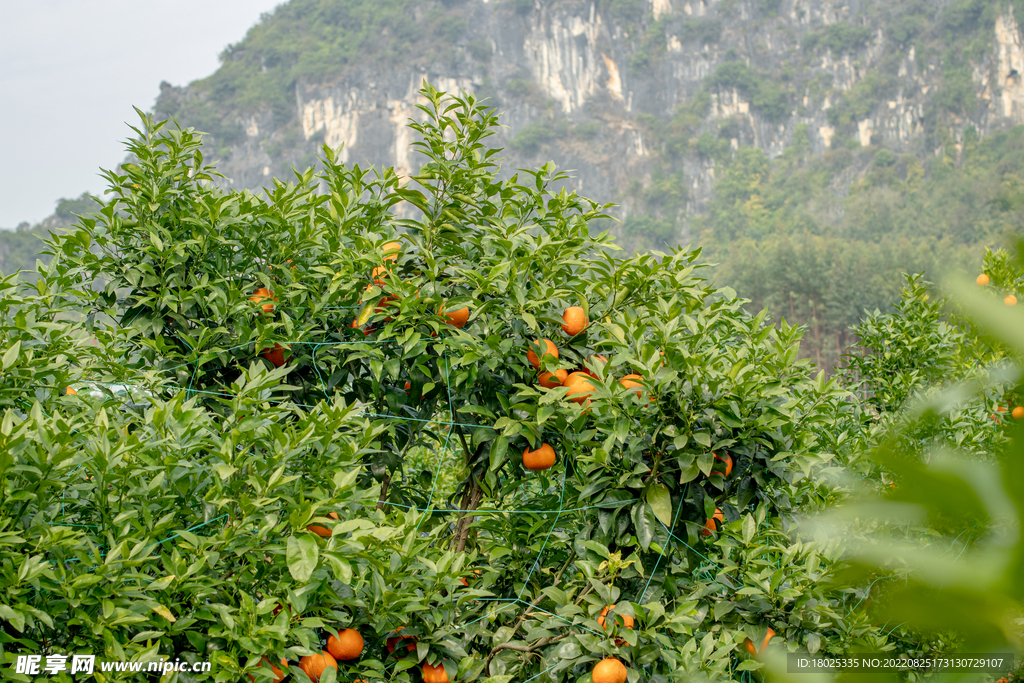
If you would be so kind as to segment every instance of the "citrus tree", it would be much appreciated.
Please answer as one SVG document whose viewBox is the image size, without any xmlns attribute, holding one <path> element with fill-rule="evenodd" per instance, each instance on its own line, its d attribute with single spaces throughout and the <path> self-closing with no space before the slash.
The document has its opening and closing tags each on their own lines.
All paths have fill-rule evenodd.
<svg viewBox="0 0 1024 683">
<path fill-rule="evenodd" d="M 487 139 L 497 118 L 469 97 L 448 96 L 426 86 L 416 131 L 427 163 L 411 181 L 338 163 L 336 153 L 325 147 L 322 173 L 297 172 L 294 184 L 276 181 L 265 197 L 216 189 L 197 134 L 142 115 L 128 165 L 106 174 L 113 197 L 69 234 L 54 237 L 33 300 L 5 311 L 5 349 L 27 333 L 41 349 L 34 357 L 7 350 L 3 389 L 25 405 L 5 412 L 3 445 L 15 458 L 4 471 L 5 586 L 16 600 L 5 608 L 4 653 L 81 648 L 133 658 L 188 656 L 214 660 L 213 679 L 446 681 L 588 680 L 598 683 L 741 677 L 759 668 L 765 648 L 843 651 L 897 647 L 860 609 L 855 590 L 836 576 L 840 544 L 796 540 L 791 531 L 800 513 L 833 505 L 841 492 L 831 481 L 854 414 L 850 394 L 797 358 L 801 330 L 745 313 L 734 290 L 710 287 L 690 250 L 617 258 L 615 242 L 588 229 L 607 207 L 551 186 L 565 177 L 550 165 L 501 181 Z M 67 322 L 39 332 L 17 317 L 33 306 Z M 141 390 L 130 403 L 104 388 L 116 384 Z M 81 393 L 67 397 L 60 386 L 81 377 Z M 67 345 L 84 355 L 55 357 Z"/>
</svg>

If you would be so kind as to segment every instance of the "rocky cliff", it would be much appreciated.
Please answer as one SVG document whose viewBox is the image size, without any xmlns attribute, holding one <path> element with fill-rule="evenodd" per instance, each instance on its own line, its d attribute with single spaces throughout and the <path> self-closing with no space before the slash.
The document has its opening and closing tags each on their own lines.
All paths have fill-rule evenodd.
<svg viewBox="0 0 1024 683">
<path fill-rule="evenodd" d="M 405 175 L 417 166 L 407 119 L 419 117 L 416 92 L 425 78 L 441 90 L 464 90 L 486 98 L 500 110 L 505 128 L 492 141 L 505 148 L 503 165 L 508 171 L 552 159 L 560 169 L 573 169 L 575 188 L 598 200 L 620 202 L 622 214 L 654 214 L 669 222 L 678 239 L 687 240 L 687 217 L 702 212 L 714 183 L 714 146 L 757 146 L 774 158 L 801 135 L 816 154 L 835 146 L 875 145 L 925 156 L 944 143 L 958 144 L 970 127 L 982 137 L 1024 120 L 1024 39 L 1012 4 L 974 0 L 897 0 L 887 3 L 853 0 L 569 0 L 525 4 L 520 0 L 470 0 L 445 10 L 455 29 L 446 32 L 447 50 L 412 57 L 384 68 L 379 62 L 359 60 L 287 83 L 286 104 L 238 106 L 201 83 L 179 89 L 163 83 L 156 111 L 211 132 L 219 167 L 233 187 L 258 188 L 274 177 L 290 178 L 290 166 L 311 164 L 321 143 L 345 147 L 341 157 L 351 163 L 394 166 Z M 424 1 L 402 5 L 415 22 L 423 21 L 432 6 Z M 252 63 L 254 47 L 226 51 L 224 70 L 241 57 Z M 188 116 L 200 104 L 216 116 L 198 122 Z M 389 26 L 384 26 L 379 40 L 388 41 Z M 276 15 L 263 20 L 271 31 Z"/>
</svg>

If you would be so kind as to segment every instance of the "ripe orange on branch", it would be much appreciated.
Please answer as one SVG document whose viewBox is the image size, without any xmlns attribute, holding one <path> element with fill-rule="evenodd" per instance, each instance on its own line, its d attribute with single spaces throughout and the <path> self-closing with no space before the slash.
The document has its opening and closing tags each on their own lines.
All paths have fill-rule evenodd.
<svg viewBox="0 0 1024 683">
<path fill-rule="evenodd" d="M 558 369 L 553 373 L 545 371 L 539 374 L 539 381 L 542 387 L 551 389 L 562 386 L 566 380 L 568 375 L 567 371 L 563 369 Z"/>
<path fill-rule="evenodd" d="M 601 366 L 605 365 L 608 359 L 601 355 L 595 355 L 590 357 L 594 365 Z M 585 367 L 579 371 L 585 374 L 596 379 L 600 379 L 601 378 L 589 369 Z"/>
<path fill-rule="evenodd" d="M 249 299 L 251 302 L 259 304 L 261 301 L 268 300 L 276 301 L 277 299 L 270 290 L 264 287 L 259 287 Z M 274 303 L 265 303 L 261 305 L 263 312 L 268 314 L 273 312 L 275 307 Z"/>
<path fill-rule="evenodd" d="M 641 375 L 635 374 L 630 374 L 625 376 L 620 380 L 620 384 L 627 389 L 636 389 L 635 392 L 638 398 L 642 396 L 642 386 L 639 381 L 643 379 Z"/>
<path fill-rule="evenodd" d="M 606 616 L 610 610 L 615 608 L 617 605 L 613 604 L 604 608 L 597 619 L 598 625 L 607 631 L 606 622 Z M 625 628 L 629 629 L 633 629 L 634 623 L 634 619 L 632 616 L 624 615 L 618 615 L 623 621 Z"/>
<path fill-rule="evenodd" d="M 612 658 L 606 658 L 595 665 L 592 671 L 592 679 L 593 683 L 625 683 L 627 676 L 627 669 L 618 659 Z"/>
<path fill-rule="evenodd" d="M 771 639 L 771 638 L 777 634 L 770 628 L 769 628 L 763 641 L 760 648 L 755 648 L 752 642 L 749 638 L 744 641 L 744 646 L 748 653 L 752 655 L 755 655 L 766 647 Z"/>
<path fill-rule="evenodd" d="M 398 644 L 403 640 L 410 640 L 411 642 L 406 644 L 407 651 L 412 651 L 416 650 L 416 638 L 409 636 L 399 636 L 386 639 L 386 647 L 390 655 L 393 654 Z M 397 633 L 405 627 L 401 627 L 392 631 L 392 633 Z"/>
<path fill-rule="evenodd" d="M 1013 409 L 1012 414 L 1012 418 L 1019 419 L 1024 418 L 1024 407 L 1018 406 Z"/>
<path fill-rule="evenodd" d="M 721 509 L 716 508 L 712 518 L 707 520 L 701 532 L 702 536 L 709 536 L 717 530 L 716 519 L 719 524 L 724 523 L 724 515 Z"/>
<path fill-rule="evenodd" d="M 327 651 L 324 651 L 319 654 L 303 657 L 299 664 L 300 668 L 314 683 L 319 680 L 324 671 L 328 668 L 338 669 L 337 663 L 333 656 Z"/>
<path fill-rule="evenodd" d="M 274 675 L 274 683 L 281 683 L 285 677 L 284 669 L 288 668 L 287 660 L 283 657 L 280 662 L 282 669 L 275 666 L 264 656 L 262 658 L 262 662 L 270 666 L 271 670 Z M 251 682 L 256 680 L 253 675 L 249 674 L 248 677 Z"/>
<path fill-rule="evenodd" d="M 340 661 L 345 661 L 355 659 L 361 655 L 364 646 L 364 642 L 363 638 L 359 632 L 352 628 L 348 628 L 339 632 L 337 635 L 330 635 L 327 641 L 327 649 L 334 658 Z"/>
<path fill-rule="evenodd" d="M 424 662 L 422 669 L 422 674 L 424 683 L 449 683 L 449 679 L 446 671 L 442 665 L 434 666 L 428 663 Z"/>
<path fill-rule="evenodd" d="M 547 469 L 553 466 L 556 456 L 552 447 L 548 444 L 544 443 L 538 449 L 531 451 L 528 446 L 524 451 L 523 458 L 524 467 L 532 471 L 538 471 Z"/>
<path fill-rule="evenodd" d="M 989 275 L 982 273 L 976 279 L 976 283 L 981 286 L 987 285 L 990 281 Z"/>
<path fill-rule="evenodd" d="M 713 453 L 714 459 L 721 462 L 725 464 L 725 471 L 724 476 L 727 477 L 730 475 L 734 465 L 733 460 L 730 455 L 726 454 L 724 458 Z"/>
<path fill-rule="evenodd" d="M 450 312 L 445 312 L 442 306 L 438 313 L 445 318 L 448 323 L 460 329 L 464 327 L 468 321 L 470 313 L 469 309 L 466 307 Z"/>
<path fill-rule="evenodd" d="M 570 390 L 567 395 L 570 401 L 580 404 L 589 399 L 596 388 L 589 382 L 589 375 L 582 372 L 574 372 L 567 377 L 564 386 L 569 387 Z"/>
<path fill-rule="evenodd" d="M 286 348 L 276 343 L 273 349 L 267 350 L 263 353 L 261 355 L 275 366 L 279 368 L 285 364 L 284 352 Z"/>
<path fill-rule="evenodd" d="M 586 314 L 580 306 L 571 306 L 565 310 L 562 317 L 563 321 L 561 326 L 564 332 L 572 338 L 582 332 L 587 327 L 588 323 Z"/>
<path fill-rule="evenodd" d="M 554 343 L 547 339 L 542 339 L 530 343 L 530 349 L 527 354 L 527 361 L 536 369 L 540 369 L 540 358 L 550 355 L 555 359 L 559 359 L 559 353 L 557 348 Z M 538 358 L 538 352 L 542 355 Z"/>
<path fill-rule="evenodd" d="M 1017 304 L 1017 299 L 1012 293 L 1004 298 L 1004 303 L 1008 306 L 1013 306 Z"/>
<path fill-rule="evenodd" d="M 390 242 L 383 245 L 382 251 L 384 252 L 384 260 L 393 262 L 398 260 L 397 259 L 402 245 L 398 242 Z"/>
<path fill-rule="evenodd" d="M 330 538 L 333 532 L 328 528 L 318 525 L 309 525 L 307 530 L 324 538 Z M 327 516 L 335 520 L 339 519 L 337 512 L 331 512 Z"/>
</svg>

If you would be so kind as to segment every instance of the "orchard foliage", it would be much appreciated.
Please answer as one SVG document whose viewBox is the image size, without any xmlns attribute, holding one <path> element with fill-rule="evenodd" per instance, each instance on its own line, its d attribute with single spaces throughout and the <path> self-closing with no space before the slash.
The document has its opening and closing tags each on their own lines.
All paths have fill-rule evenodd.
<svg viewBox="0 0 1024 683">
<path fill-rule="evenodd" d="M 0 515 L 5 663 L 21 652 L 92 652 L 112 659 L 187 656 L 214 661 L 214 680 L 271 675 L 259 662 L 287 658 L 295 681 L 308 678 L 294 665 L 342 627 L 359 629 L 366 643 L 362 655 L 321 680 L 419 681 L 421 664 L 441 665 L 453 681 L 584 681 L 597 660 L 613 655 L 628 667 L 630 682 L 736 678 L 763 666 L 745 647 L 775 633 L 769 647 L 833 652 L 912 648 L 871 623 L 854 586 L 836 574 L 844 546 L 828 536 L 796 541 L 791 531 L 800 514 L 836 503 L 837 454 L 852 447 L 858 414 L 848 392 L 797 358 L 801 331 L 746 313 L 734 290 L 710 287 L 692 251 L 615 258 L 613 240 L 588 229 L 607 207 L 549 186 L 563 177 L 549 165 L 500 182 L 486 140 L 497 122 L 491 110 L 425 87 L 417 145 L 428 162 L 411 181 L 342 164 L 327 147 L 322 175 L 307 171 L 269 189 L 265 198 L 213 189 L 197 135 L 145 117 L 129 147 L 135 161 L 106 174 L 113 196 L 71 234 L 54 237 L 35 295 L 4 299 Z M 542 368 L 591 371 L 589 401 L 571 402 L 566 387 L 543 388 L 526 357 L 531 341 L 552 339 L 560 355 L 541 359 Z M 521 454 L 544 443 L 555 448 L 555 467 L 538 473 L 524 469 Z M 575 304 L 587 311 L 589 327 L 570 339 L 561 331 L 561 313 Z M 456 327 L 443 315 L 466 307 L 469 322 Z M 264 355 L 277 344 L 287 349 L 282 364 Z M 626 374 L 641 375 L 639 391 L 618 382 Z M 132 402 L 112 389 L 129 386 Z M 614 603 L 603 628 L 597 618 Z"/>
</svg>

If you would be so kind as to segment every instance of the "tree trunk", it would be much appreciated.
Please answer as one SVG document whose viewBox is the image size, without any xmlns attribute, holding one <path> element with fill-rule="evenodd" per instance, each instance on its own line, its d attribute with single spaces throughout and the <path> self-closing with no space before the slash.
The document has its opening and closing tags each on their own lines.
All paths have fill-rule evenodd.
<svg viewBox="0 0 1024 683">
<path fill-rule="evenodd" d="M 470 484 L 467 487 L 461 506 L 462 512 L 456 526 L 454 537 L 454 541 L 456 545 L 456 552 L 460 553 L 464 552 L 469 533 L 472 518 L 468 513 L 477 510 L 482 497 L 482 490 L 475 476 L 471 476 Z"/>
<path fill-rule="evenodd" d="M 389 473 L 386 472 L 382 480 L 381 491 L 379 499 L 376 507 L 377 511 L 383 509 L 387 498 L 391 477 Z"/>
</svg>

